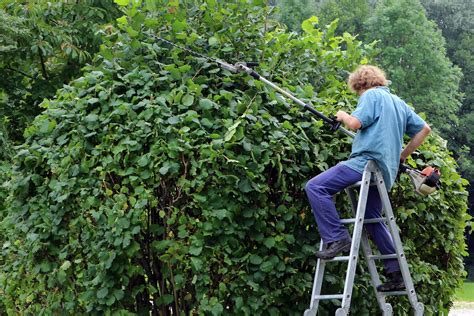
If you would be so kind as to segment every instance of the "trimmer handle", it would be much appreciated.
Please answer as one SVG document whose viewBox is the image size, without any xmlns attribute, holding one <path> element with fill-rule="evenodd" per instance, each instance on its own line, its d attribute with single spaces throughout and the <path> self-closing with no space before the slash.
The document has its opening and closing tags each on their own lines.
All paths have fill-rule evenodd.
<svg viewBox="0 0 474 316">
<path fill-rule="evenodd" d="M 331 116 L 330 119 L 333 121 L 330 123 L 331 127 L 330 130 L 333 131 L 337 131 L 341 125 L 342 122 L 338 121 L 337 121 L 335 116 Z"/>
<path fill-rule="evenodd" d="M 441 174 L 439 170 L 439 169 L 432 167 L 427 167 L 420 173 L 426 177 L 426 178 L 424 183 L 428 186 L 431 187 L 435 187 L 439 189 L 441 186 L 440 177 L 441 179 Z"/>
<path fill-rule="evenodd" d="M 401 162 L 400 161 L 399 170 L 399 171 L 404 172 L 406 172 L 407 168 L 408 169 L 410 168 L 404 164 Z"/>
<path fill-rule="evenodd" d="M 259 63 L 257 62 L 245 62 L 245 65 L 248 67 L 255 67 L 259 65 Z"/>
</svg>

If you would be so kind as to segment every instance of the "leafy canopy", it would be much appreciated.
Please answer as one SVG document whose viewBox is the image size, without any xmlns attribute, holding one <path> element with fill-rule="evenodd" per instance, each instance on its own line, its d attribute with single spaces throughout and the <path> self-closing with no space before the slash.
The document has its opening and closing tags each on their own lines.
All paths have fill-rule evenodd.
<svg viewBox="0 0 474 316">
<path fill-rule="evenodd" d="M 306 180 L 349 156 L 350 140 L 334 133 L 266 86 L 244 74 L 232 74 L 203 59 L 154 39 L 153 34 L 229 62 L 260 60 L 259 72 L 328 115 L 339 109 L 353 110 L 356 98 L 346 87 L 347 73 L 371 58 L 373 46 L 364 46 L 351 35 L 335 36 L 336 22 L 321 29 L 315 16 L 302 24 L 302 35 L 287 32 L 267 16 L 268 9 L 259 1 L 220 2 L 211 0 L 182 3 L 167 0 L 166 6 L 152 1 L 118 1 L 125 15 L 118 19 L 119 29 L 112 27 L 93 63 L 80 78 L 58 91 L 55 98 L 42 102 L 44 110 L 25 131 L 26 142 L 19 147 L 0 229 L 5 239 L 0 260 L 0 283 L 3 303 L 7 313 L 134 314 L 186 315 L 195 314 L 301 315 L 309 301 L 315 264 L 314 252 L 319 239 L 303 189 Z M 433 314 L 448 308 L 455 288 L 462 278 L 463 230 L 466 219 L 465 183 L 455 171 L 455 164 L 439 137 L 434 137 L 421 148 L 419 156 L 409 162 L 416 168 L 428 163 L 441 167 L 444 178 L 442 191 L 423 200 L 415 196 L 408 179 L 402 178 L 392 195 L 419 294 Z M 375 313 L 378 308 L 366 272 L 356 281 L 362 285 L 354 290 L 354 314 Z M 344 266 L 333 265 L 324 288 L 332 293 L 342 289 Z M 340 210 L 348 209 L 348 202 L 342 195 L 337 198 Z M 402 300 L 396 305 L 399 312 L 407 312 L 409 304 Z M 323 305 L 322 310 L 333 312 L 334 305 Z"/>
</svg>

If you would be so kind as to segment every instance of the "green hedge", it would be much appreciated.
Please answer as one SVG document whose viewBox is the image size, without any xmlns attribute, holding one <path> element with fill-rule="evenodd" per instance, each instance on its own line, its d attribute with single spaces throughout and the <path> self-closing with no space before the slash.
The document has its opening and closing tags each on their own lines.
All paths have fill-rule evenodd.
<svg viewBox="0 0 474 316">
<path fill-rule="evenodd" d="M 288 33 L 269 18 L 269 11 L 257 1 L 239 1 L 235 4 L 221 4 L 209 0 L 183 8 L 173 1 L 165 7 L 148 2 L 139 9 L 123 0 L 125 16 L 118 20 L 122 30 L 106 29 L 102 50 L 82 77 L 60 90 L 55 98 L 43 102 L 44 111 L 25 132 L 26 141 L 18 150 L 10 191 L 1 226 L 5 241 L 2 248 L 0 282 L 7 313 L 50 314 L 141 314 L 180 315 L 195 314 L 300 315 L 308 306 L 315 263 L 314 254 L 319 238 L 303 188 L 308 179 L 348 156 L 351 141 L 340 134 L 333 134 L 320 122 L 249 76 L 231 74 L 204 60 L 153 39 L 153 33 L 206 54 L 230 61 L 260 60 L 259 71 L 328 115 L 341 108 L 352 110 L 357 98 L 346 89 L 347 72 L 370 59 L 373 46 L 365 46 L 349 34 L 339 37 L 333 35 L 336 24 L 318 30 L 315 18 L 303 22 L 303 35 Z M 416 197 L 404 176 L 393 191 L 393 198 L 415 283 L 427 310 L 436 313 L 446 309 L 463 274 L 462 257 L 464 251 L 463 229 L 467 219 L 465 183 L 455 171 L 456 165 L 440 138 L 433 136 L 421 150 L 417 159 L 409 161 L 413 166 L 437 165 L 443 172 L 443 187 L 438 193 L 426 198 Z M 375 313 L 377 306 L 366 273 L 357 278 L 353 298 L 353 314 Z M 342 288 L 345 265 L 332 265 L 324 290 Z M 408 310 L 408 303 L 402 299 L 395 309 L 398 315 Z M 323 312 L 333 311 L 333 305 L 322 305 Z M 341 195 L 337 203 L 347 206 Z"/>
</svg>

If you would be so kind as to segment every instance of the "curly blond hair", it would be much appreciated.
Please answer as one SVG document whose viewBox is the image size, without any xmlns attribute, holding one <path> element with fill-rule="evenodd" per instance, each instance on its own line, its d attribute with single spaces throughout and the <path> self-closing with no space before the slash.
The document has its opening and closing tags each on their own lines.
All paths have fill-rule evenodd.
<svg viewBox="0 0 474 316">
<path fill-rule="evenodd" d="M 359 94 L 368 89 L 378 86 L 387 86 L 389 82 L 386 78 L 385 74 L 383 70 L 375 66 L 369 65 L 363 65 L 358 67 L 355 71 L 351 73 L 348 79 L 348 84 L 350 89 L 355 92 Z"/>
</svg>

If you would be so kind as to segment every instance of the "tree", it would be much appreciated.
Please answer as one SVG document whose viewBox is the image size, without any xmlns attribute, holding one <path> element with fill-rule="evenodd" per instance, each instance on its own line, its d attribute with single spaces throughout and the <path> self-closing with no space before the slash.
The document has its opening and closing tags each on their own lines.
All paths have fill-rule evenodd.
<svg viewBox="0 0 474 316">
<path fill-rule="evenodd" d="M 317 15 L 319 16 L 323 25 L 329 24 L 334 20 L 338 19 L 338 27 L 335 34 L 342 34 L 345 32 L 356 35 L 360 35 L 364 34 L 364 23 L 369 17 L 372 8 L 367 0 L 329 0 L 327 1 L 320 1 L 318 5 Z"/>
<path fill-rule="evenodd" d="M 464 95 L 461 108 L 458 113 L 459 119 L 459 128 L 451 132 L 450 138 L 454 140 L 450 145 L 458 158 L 463 176 L 470 181 L 470 213 L 474 216 L 474 171 L 474 166 L 473 162 L 474 152 L 474 139 L 472 131 L 472 127 L 474 122 L 474 22 L 472 18 L 474 11 L 471 1 L 460 0 L 444 1 L 423 0 L 422 2 L 427 11 L 428 17 L 436 22 L 447 42 L 447 53 L 450 59 L 458 66 L 462 69 L 463 75 L 460 85 L 460 89 Z M 474 237 L 468 234 L 469 244 L 469 249 L 471 254 L 466 266 L 469 273 L 468 278 L 474 280 Z"/>
<path fill-rule="evenodd" d="M 353 109 L 357 99 L 346 87 L 347 72 L 371 57 L 372 46 L 366 46 L 349 34 L 333 36 L 336 25 L 320 30 L 314 17 L 302 23 L 303 34 L 290 33 L 268 18 L 261 1 L 166 1 L 166 6 L 145 2 L 119 0 L 125 14 L 117 20 L 119 28 L 112 27 L 92 65 L 87 66 L 83 75 L 58 91 L 55 97 L 42 102 L 43 111 L 25 131 L 26 140 L 18 149 L 0 230 L 4 235 L 0 265 L 0 283 L 3 301 L 8 313 L 53 314 L 149 314 L 158 315 L 203 314 L 271 314 L 300 315 L 307 306 L 311 289 L 318 235 L 303 190 L 306 180 L 349 155 L 348 139 L 332 132 L 266 86 L 246 74 L 234 74 L 201 57 L 157 39 L 155 35 L 203 54 L 232 62 L 240 60 L 261 60 L 258 71 L 329 115 L 338 108 Z M 430 314 L 448 310 L 455 288 L 462 278 L 463 230 L 467 218 L 465 182 L 455 171 L 456 164 L 438 136 L 432 136 L 409 163 L 418 168 L 425 163 L 438 165 L 444 176 L 442 191 L 423 200 L 415 195 L 407 178 L 403 176 L 392 194 L 417 289 Z M 366 274 L 360 278 L 362 285 L 354 291 L 354 314 L 376 314 L 377 306 Z M 342 286 L 344 266 L 333 266 L 326 285 L 330 291 Z M 406 313 L 409 305 L 405 300 L 397 300 L 397 311 Z M 349 202 L 342 196 L 337 198 L 340 209 Z M 322 307 L 329 314 L 332 306 Z"/>
<path fill-rule="evenodd" d="M 279 9 L 279 15 L 276 17 L 286 25 L 287 25 L 290 30 L 301 32 L 301 23 L 308 18 L 314 14 L 316 10 L 316 0 L 280 0 L 275 2 Z"/>
<path fill-rule="evenodd" d="M 99 33 L 101 25 L 114 20 L 118 12 L 112 1 L 94 0 L 88 0 L 79 2 L 67 1 L 59 1 L 31 3 L 19 3 L 15 1 L 4 1 L 0 6 L 0 72 L 1 78 L 10 78 L 0 82 L 0 91 L 4 97 L 0 99 L 0 114 L 9 118 L 10 137 L 17 142 L 22 139 L 22 132 L 26 125 L 42 110 L 38 106 L 44 98 L 52 97 L 56 90 L 80 74 L 82 67 L 91 60 L 91 55 L 97 51 L 101 42 Z"/>
<path fill-rule="evenodd" d="M 414 105 L 417 110 L 429 113 L 429 120 L 434 126 L 447 135 L 452 128 L 456 128 L 458 122 L 457 113 L 461 105 L 459 89 L 459 83 L 462 75 L 459 67 L 454 66 L 446 56 L 445 43 L 441 34 L 434 23 L 427 19 L 423 8 L 418 0 L 409 0 L 393 1 L 389 0 L 379 2 L 373 15 L 367 22 L 367 29 L 366 38 L 370 41 L 375 40 L 380 41 L 379 46 L 381 50 L 377 58 L 378 62 L 386 69 L 392 82 L 392 86 L 400 96 Z"/>
</svg>

